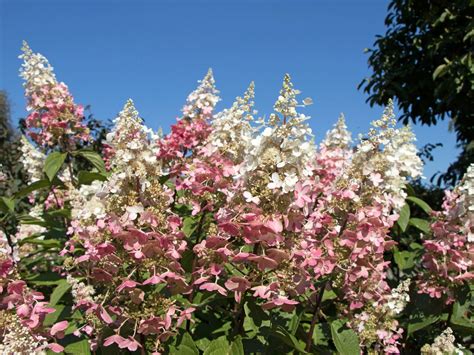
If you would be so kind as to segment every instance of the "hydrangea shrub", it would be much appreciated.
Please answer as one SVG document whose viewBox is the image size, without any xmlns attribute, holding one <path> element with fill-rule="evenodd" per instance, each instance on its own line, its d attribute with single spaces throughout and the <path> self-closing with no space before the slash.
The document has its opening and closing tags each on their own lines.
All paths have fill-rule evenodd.
<svg viewBox="0 0 474 355">
<path fill-rule="evenodd" d="M 29 113 L 27 120 L 28 138 L 23 138 L 22 157 L 31 185 L 14 195 L 1 197 L 2 220 L 14 218 L 21 222 L 15 235 L 0 232 L 0 350 L 5 353 L 106 353 L 195 354 L 290 353 L 392 354 L 420 351 L 427 354 L 466 352 L 473 339 L 472 306 L 474 270 L 474 164 L 458 187 L 447 192 L 442 211 L 433 211 L 412 193 L 409 183 L 423 174 L 410 127 L 397 127 L 391 102 L 380 119 L 373 122 L 367 134 L 353 140 L 342 115 L 321 143 L 315 143 L 307 116 L 300 112 L 311 100 L 298 101 L 299 92 L 286 74 L 272 114 L 261 117 L 254 107 L 254 83 L 227 110 L 215 111 L 219 98 L 211 69 L 187 99 L 181 115 L 166 136 L 146 128 L 132 100 L 127 101 L 106 138 L 102 155 L 86 147 L 93 140 L 84 122 L 82 107 L 75 103 L 65 83 L 58 82 L 48 60 L 24 44 L 22 74 Z M 14 205 L 26 198 L 32 207 L 28 214 L 17 214 Z M 410 218 L 410 208 L 424 211 L 426 218 Z M 431 315 L 425 305 L 436 304 Z"/>
</svg>

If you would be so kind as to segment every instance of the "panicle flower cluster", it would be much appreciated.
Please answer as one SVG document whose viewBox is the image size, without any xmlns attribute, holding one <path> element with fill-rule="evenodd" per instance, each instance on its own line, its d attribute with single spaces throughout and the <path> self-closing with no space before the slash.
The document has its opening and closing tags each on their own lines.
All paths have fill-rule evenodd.
<svg viewBox="0 0 474 355">
<path fill-rule="evenodd" d="M 110 168 L 112 171 L 112 183 L 107 184 L 114 191 L 122 189 L 122 183 L 129 184 L 130 180 L 134 180 L 133 184 L 137 184 L 142 191 L 147 187 L 147 176 L 157 176 L 161 175 L 161 162 L 157 160 L 157 149 L 155 143 L 156 137 L 151 130 L 144 126 L 138 112 L 135 108 L 132 100 L 128 100 L 123 109 L 115 120 L 115 125 L 111 132 L 107 135 L 107 144 L 111 151 L 110 158 Z"/>
<path fill-rule="evenodd" d="M 254 119 L 253 115 L 257 112 L 253 110 L 254 102 L 254 83 L 252 82 L 242 97 L 237 97 L 231 108 L 223 110 L 214 117 L 212 123 L 212 131 L 208 139 L 211 145 L 215 147 L 230 158 L 236 165 L 245 159 L 245 148 L 249 144 L 255 130 L 252 125 Z"/>
<path fill-rule="evenodd" d="M 444 298 L 447 303 L 452 303 L 454 299 L 454 292 L 457 287 L 468 281 L 474 280 L 474 212 L 471 204 L 474 180 L 474 164 L 471 164 L 459 186 L 452 191 L 446 191 L 442 212 L 433 212 L 433 221 L 430 234 L 423 236 L 425 252 L 423 259 L 424 272 L 418 281 L 418 292 L 427 294 L 434 298 Z"/>
<path fill-rule="evenodd" d="M 21 145 L 20 149 L 22 153 L 21 158 L 21 162 L 23 165 L 25 170 L 28 175 L 30 183 L 35 182 L 42 179 L 43 175 L 43 166 L 46 156 L 32 145 L 25 136 L 21 136 Z"/>
<path fill-rule="evenodd" d="M 441 354 L 460 355 L 464 354 L 461 347 L 458 347 L 454 344 L 455 340 L 452 329 L 448 327 L 437 337 L 435 339 L 433 344 L 425 344 L 421 349 L 421 354 L 426 355 L 437 355 Z"/>
<path fill-rule="evenodd" d="M 215 81 L 213 75 L 212 69 L 209 69 L 205 77 L 199 82 L 200 84 L 197 89 L 192 92 L 188 97 L 182 110 L 185 117 L 192 119 L 202 115 L 205 118 L 210 118 L 217 103 L 220 99 L 218 95 L 219 91 L 215 87 Z"/>
<path fill-rule="evenodd" d="M 395 354 L 399 353 L 398 344 L 404 330 L 400 328 L 396 318 L 403 310 L 410 299 L 408 293 L 411 280 L 407 279 L 401 283 L 382 299 L 371 304 L 367 304 L 362 312 L 355 314 L 348 324 L 358 333 L 361 343 L 369 349 L 371 349 L 377 353 Z"/>
<path fill-rule="evenodd" d="M 254 84 L 228 109 L 214 115 L 215 106 L 219 99 L 210 70 L 196 89 L 189 95 L 181 117 L 165 137 L 156 135 L 144 125 L 132 101 L 127 101 L 106 141 L 108 173 L 99 181 L 75 187 L 73 177 L 63 170 L 59 175 L 67 187 L 66 192 L 56 191 L 45 201 L 45 208 L 66 205 L 72 207 L 72 220 L 67 231 L 70 237 L 61 253 L 65 257 L 63 268 L 74 299 L 74 308 L 85 316 L 74 335 L 88 337 L 92 350 L 113 345 L 121 349 L 162 352 L 167 339 L 175 335 L 184 323 L 190 326 L 201 306 L 196 295 L 233 297 L 237 310 L 250 298 L 265 310 L 276 309 L 291 311 L 300 303 L 314 302 L 321 289 L 336 291 L 338 316 L 349 318 L 348 325 L 357 332 L 364 350 L 397 354 L 402 332 L 396 319 L 409 301 L 409 279 L 392 290 L 386 281 L 389 262 L 383 256 L 396 244 L 389 234 L 406 196 L 404 190 L 409 179 L 421 177 L 421 162 L 416 153 L 413 134 L 409 128 L 396 129 L 392 103 L 353 150 L 343 115 L 318 147 L 314 144 L 307 116 L 297 112 L 299 91 L 294 89 L 289 75 L 285 75 L 282 88 L 269 118 L 254 120 Z M 424 242 L 428 252 L 424 260 L 429 276 L 423 290 L 434 287 L 441 292 L 472 277 L 472 209 L 474 168 L 471 168 L 460 188 L 449 194 L 444 205 L 445 211 L 432 215 L 440 220 L 432 225 L 433 237 Z M 25 88 L 34 112 L 40 113 L 39 133 L 30 135 L 34 141 L 49 148 L 69 149 L 73 143 L 63 144 L 64 133 L 75 142 L 85 132 L 69 93 L 57 83 L 51 68 L 44 57 L 34 54 L 26 47 L 23 52 Z M 11 254 L 0 256 L 0 308 L 18 316 L 19 322 L 30 331 L 42 328 L 42 319 L 50 311 L 42 297 L 14 277 L 14 261 L 5 235 L 0 248 Z M 43 156 L 25 140 L 24 159 L 32 181 L 40 179 Z M 49 331 L 48 342 L 58 339 L 68 324 L 59 322 Z M 49 127 L 56 121 L 65 123 L 60 134 Z M 57 343 L 49 343 L 51 351 L 61 350 Z M 44 209 L 31 211 L 38 217 Z M 9 339 L 14 332 L 6 329 Z"/>
<path fill-rule="evenodd" d="M 55 309 L 48 307 L 48 302 L 44 301 L 45 296 L 41 293 L 33 290 L 27 286 L 26 282 L 20 279 L 18 273 L 14 259 L 10 255 L 1 253 L 0 256 L 0 351 L 5 354 L 44 353 L 47 348 L 60 352 L 64 348 L 55 342 L 56 337 L 55 330 L 59 328 L 57 323 L 48 330 L 42 325 L 46 315 L 55 311 Z"/>
<path fill-rule="evenodd" d="M 4 311 L 0 311 L 0 353 L 5 354 L 34 354 L 41 355 L 46 354 L 46 351 L 40 349 L 46 347 L 46 339 L 36 336 L 36 337 L 31 333 L 30 329 L 22 324 L 16 314 L 12 313 L 8 313 Z"/>
<path fill-rule="evenodd" d="M 79 142 L 89 140 L 89 130 L 83 121 L 83 107 L 74 103 L 73 98 L 65 84 L 57 81 L 53 69 L 46 58 L 38 53 L 34 53 L 25 41 L 22 48 L 23 53 L 19 57 L 24 60 L 20 74 L 24 81 L 25 95 L 28 101 L 27 109 L 31 112 L 26 119 L 27 133 L 39 146 L 46 150 L 57 146 L 72 150 Z"/>
<path fill-rule="evenodd" d="M 310 118 L 295 111 L 298 104 L 296 97 L 300 92 L 293 88 L 290 76 L 286 73 L 280 94 L 274 105 L 275 112 L 270 115 L 267 123 L 262 118 L 258 121 L 262 126 L 262 131 L 250 141 L 246 151 L 245 162 L 242 167 L 241 172 L 248 185 L 252 185 L 256 189 L 261 189 L 263 194 L 269 189 L 276 194 L 293 192 L 297 182 L 311 175 L 311 165 L 315 157 L 314 143 L 310 139 L 313 134 L 306 121 Z M 252 196 L 258 197 L 258 193 L 249 191 Z"/>
<path fill-rule="evenodd" d="M 345 122 L 345 118 L 342 112 L 339 118 L 335 125 L 334 123 L 334 128 L 328 131 L 325 138 L 321 144 L 321 145 L 331 149 L 339 148 L 344 149 L 348 149 L 352 141 L 351 134 L 348 130 Z"/>
<path fill-rule="evenodd" d="M 158 153 L 157 157 L 163 161 L 168 171 L 174 174 L 179 172 L 183 165 L 181 160 L 207 139 L 211 131 L 209 121 L 213 114 L 216 104 L 220 100 L 218 96 L 219 91 L 215 87 L 215 82 L 211 68 L 208 72 L 196 90 L 189 94 L 186 104 L 183 108 L 183 116 L 179 118 L 177 123 L 171 127 L 171 132 L 158 142 Z"/>
<path fill-rule="evenodd" d="M 71 286 L 72 290 L 71 292 L 76 304 L 94 302 L 94 297 L 95 290 L 91 285 L 87 285 L 79 281 L 75 278 L 70 275 L 67 276 L 67 281 Z"/>
<path fill-rule="evenodd" d="M 372 185 L 385 193 L 384 198 L 389 202 L 388 207 L 392 207 L 398 210 L 403 206 L 406 195 L 403 189 L 407 182 L 407 178 L 416 178 L 421 177 L 422 167 L 422 161 L 418 156 L 414 143 L 415 137 L 409 126 L 406 126 L 401 129 L 395 129 L 396 122 L 393 110 L 393 102 L 390 101 L 381 119 L 373 122 L 367 137 L 361 137 L 361 142 L 358 146 L 353 158 L 358 171 L 353 173 L 360 175 L 357 177 L 362 180 L 367 180 Z"/>
</svg>

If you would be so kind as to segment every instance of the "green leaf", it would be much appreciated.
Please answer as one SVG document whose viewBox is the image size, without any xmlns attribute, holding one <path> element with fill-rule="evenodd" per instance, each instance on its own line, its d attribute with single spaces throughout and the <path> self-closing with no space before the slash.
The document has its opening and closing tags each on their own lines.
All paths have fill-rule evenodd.
<svg viewBox="0 0 474 355">
<path fill-rule="evenodd" d="M 304 347 L 305 345 L 298 340 L 295 336 L 290 333 L 284 328 L 281 326 L 277 326 L 275 330 L 271 333 L 280 339 L 281 339 L 284 343 L 293 348 L 299 352 L 305 354 L 306 352 Z"/>
<path fill-rule="evenodd" d="M 422 209 L 425 213 L 430 214 L 432 210 L 430 206 L 424 201 L 414 196 L 409 196 L 405 199 L 413 203 Z"/>
<path fill-rule="evenodd" d="M 33 217 L 31 215 L 25 214 L 23 215 L 18 216 L 18 220 L 23 224 L 33 225 L 37 225 L 45 227 L 47 226 L 47 223 L 43 220 L 39 218 Z"/>
<path fill-rule="evenodd" d="M 412 218 L 409 220 L 409 224 L 412 226 L 413 226 L 426 234 L 428 234 L 430 231 L 430 223 L 426 220 L 418 218 Z"/>
<path fill-rule="evenodd" d="M 80 156 L 84 158 L 90 162 L 98 171 L 102 173 L 106 172 L 105 166 L 104 162 L 101 157 L 97 152 L 90 150 L 80 150 L 75 153 L 75 154 Z"/>
<path fill-rule="evenodd" d="M 32 192 L 38 190 L 42 188 L 49 187 L 51 184 L 49 180 L 43 179 L 44 180 L 39 180 L 34 182 L 17 192 L 15 195 L 17 198 L 21 198 L 26 196 L 28 195 Z"/>
<path fill-rule="evenodd" d="M 43 324 L 43 325 L 48 326 L 52 325 L 58 321 L 61 315 L 65 309 L 67 307 L 64 305 L 57 305 L 53 308 L 55 308 L 55 312 L 47 314 L 45 317 Z"/>
<path fill-rule="evenodd" d="M 198 225 L 198 219 L 194 217 L 186 217 L 183 222 L 183 232 L 185 235 L 185 236 L 189 238 L 194 232 L 197 229 Z"/>
<path fill-rule="evenodd" d="M 304 312 L 298 312 L 298 309 L 294 309 L 294 314 L 291 319 L 289 325 L 289 330 L 290 334 L 295 335 L 300 323 L 302 316 Z"/>
<path fill-rule="evenodd" d="M 433 80 L 435 80 L 439 77 L 442 77 L 445 73 L 448 68 L 448 65 L 446 64 L 442 64 L 438 66 L 433 73 Z"/>
<path fill-rule="evenodd" d="M 41 245 L 42 246 L 46 248 L 59 248 L 61 244 L 59 240 L 53 239 L 38 239 L 39 235 L 34 238 L 26 238 L 20 241 L 20 245 L 27 244 Z"/>
<path fill-rule="evenodd" d="M 59 209 L 48 211 L 45 215 L 48 217 L 63 217 L 70 218 L 71 216 L 71 210 L 66 208 L 62 208 L 64 209 Z"/>
<path fill-rule="evenodd" d="M 414 266 L 416 257 L 418 255 L 414 252 L 406 251 L 395 251 L 394 254 L 394 258 L 396 263 L 400 270 L 404 270 L 412 268 Z"/>
<path fill-rule="evenodd" d="M 199 351 L 191 336 L 188 332 L 184 333 L 184 334 L 180 343 L 176 350 L 177 355 L 178 354 L 188 355 L 199 355 Z"/>
<path fill-rule="evenodd" d="M 424 328 L 436 322 L 439 318 L 438 316 L 426 315 L 421 319 L 418 319 L 409 323 L 407 328 L 408 336 L 409 336 L 415 332 Z"/>
<path fill-rule="evenodd" d="M 15 201 L 12 199 L 8 197 L 3 196 L 1 197 L 0 198 L 0 209 L 6 213 L 13 213 L 14 211 L 15 205 Z"/>
<path fill-rule="evenodd" d="M 64 280 L 60 275 L 54 272 L 45 272 L 43 273 L 37 274 L 31 277 L 27 278 L 26 279 L 27 282 L 37 285 L 47 286 L 60 284 L 59 283 L 63 280 Z"/>
<path fill-rule="evenodd" d="M 322 302 L 331 300 L 337 298 L 337 297 L 336 293 L 332 290 L 325 290 L 323 295 Z"/>
<path fill-rule="evenodd" d="M 219 355 L 228 354 L 230 347 L 226 339 L 221 337 L 212 341 L 205 350 L 203 354 L 204 355 Z"/>
<path fill-rule="evenodd" d="M 410 209 L 407 203 L 401 209 L 399 214 L 399 218 L 397 221 L 397 223 L 400 227 L 403 232 L 406 230 L 409 221 L 410 215 Z"/>
<path fill-rule="evenodd" d="M 244 350 L 243 344 L 240 336 L 239 336 L 235 338 L 231 345 L 229 354 L 232 355 L 245 355 Z"/>
<path fill-rule="evenodd" d="M 60 169 L 66 159 L 67 153 L 53 152 L 47 156 L 47 157 L 44 164 L 43 170 L 46 174 L 50 182 L 51 181 L 52 181 Z"/>
<path fill-rule="evenodd" d="M 95 172 L 84 171 L 80 171 L 78 174 L 78 180 L 79 184 L 84 185 L 88 185 L 92 183 L 92 182 L 96 180 L 103 181 L 107 180 L 107 178 L 104 174 Z"/>
<path fill-rule="evenodd" d="M 70 344 L 65 347 L 64 352 L 67 354 L 71 354 L 84 355 L 91 354 L 89 346 L 89 343 L 87 339 L 84 339 Z"/>
<path fill-rule="evenodd" d="M 54 307 L 58 302 L 71 287 L 71 285 L 64 279 L 63 278 L 58 284 L 54 290 L 51 295 L 49 304 Z"/>
<path fill-rule="evenodd" d="M 318 323 L 315 328 L 312 337 L 313 341 L 316 346 L 322 346 L 327 347 L 331 338 L 330 329 L 330 327 L 328 323 Z"/>
<path fill-rule="evenodd" d="M 344 323 L 340 320 L 336 320 L 331 323 L 331 333 L 332 339 L 337 350 L 340 354 L 345 355 L 360 355 L 361 350 L 359 344 L 359 339 L 356 333 L 352 330 L 344 327 Z"/>
</svg>

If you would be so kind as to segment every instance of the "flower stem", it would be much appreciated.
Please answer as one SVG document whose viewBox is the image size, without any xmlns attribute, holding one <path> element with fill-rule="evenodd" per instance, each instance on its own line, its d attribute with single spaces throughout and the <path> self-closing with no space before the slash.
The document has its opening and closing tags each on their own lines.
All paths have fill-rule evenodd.
<svg viewBox="0 0 474 355">
<path fill-rule="evenodd" d="M 307 335 L 305 351 L 309 352 L 311 348 L 312 344 L 312 340 L 314 331 L 318 318 L 320 305 L 321 305 L 325 289 L 328 281 L 326 279 L 321 286 L 316 302 L 314 309 L 312 318 L 310 328 Z"/>
</svg>

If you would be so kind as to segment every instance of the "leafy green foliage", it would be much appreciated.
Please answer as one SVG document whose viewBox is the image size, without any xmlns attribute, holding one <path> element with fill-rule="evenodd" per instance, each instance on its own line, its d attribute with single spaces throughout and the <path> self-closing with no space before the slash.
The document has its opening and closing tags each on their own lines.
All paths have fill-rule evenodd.
<svg viewBox="0 0 474 355">
<path fill-rule="evenodd" d="M 474 112 L 471 107 L 474 100 L 474 80 L 473 49 L 474 39 L 473 2 L 469 0 L 440 1 L 434 2 L 427 0 L 391 0 L 388 14 L 385 20 L 387 28 L 385 35 L 377 37 L 373 49 L 369 49 L 370 56 L 368 62 L 373 71 L 372 75 L 362 81 L 360 85 L 369 96 L 367 101 L 371 104 L 384 105 L 391 98 L 395 98 L 402 113 L 400 119 L 405 123 L 412 122 L 427 125 L 433 125 L 448 117 L 452 128 L 456 133 L 456 137 L 462 152 L 457 161 L 450 166 L 447 172 L 439 176 L 438 183 L 443 182 L 454 185 L 460 178 L 474 158 Z"/>
<path fill-rule="evenodd" d="M 353 330 L 345 328 L 342 321 L 336 320 L 331 323 L 331 331 L 332 339 L 334 343 L 336 348 L 340 354 L 349 355 L 356 355 L 360 354 L 359 340 L 357 334 Z"/>
<path fill-rule="evenodd" d="M 76 152 L 76 155 L 82 157 L 92 164 L 92 166 L 96 168 L 100 173 L 104 173 L 105 171 L 105 165 L 101 157 L 97 152 L 90 150 L 83 149 Z"/>
<path fill-rule="evenodd" d="M 54 179 L 61 168 L 67 156 L 67 153 L 53 152 L 47 156 L 47 157 L 45 161 L 43 170 L 50 181 Z"/>
</svg>

